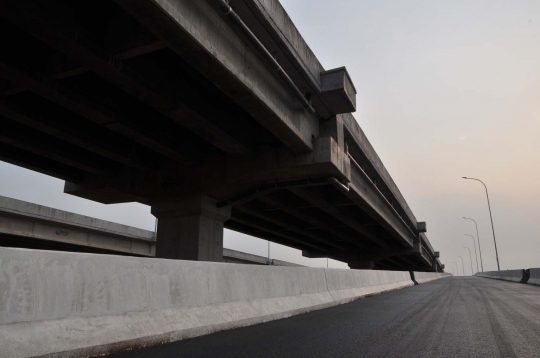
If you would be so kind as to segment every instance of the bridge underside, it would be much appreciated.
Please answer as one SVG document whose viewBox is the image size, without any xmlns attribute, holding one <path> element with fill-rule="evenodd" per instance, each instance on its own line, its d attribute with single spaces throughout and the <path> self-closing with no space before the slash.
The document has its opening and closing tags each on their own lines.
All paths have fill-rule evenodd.
<svg viewBox="0 0 540 358">
<path fill-rule="evenodd" d="M 307 111 L 240 34 L 229 26 L 213 2 L 125 0 L 109 1 L 18 0 L 1 2 L 0 9 L 0 28 L 3 38 L 0 56 L 0 121 L 0 159 L 67 181 L 64 192 L 104 203 L 140 202 L 150 205 L 158 218 L 157 257 L 221 261 L 224 227 L 302 250 L 307 257 L 328 257 L 347 262 L 354 268 L 429 271 L 440 268 L 427 239 L 419 234 L 414 217 L 387 179 L 379 179 L 381 170 L 364 147 L 367 142 L 352 115 L 331 113 L 319 91 L 309 86 L 276 37 L 263 24 L 255 1 L 232 1 L 237 11 L 258 19 L 253 29 L 276 55 L 293 80 L 311 97 L 316 114 Z"/>
</svg>

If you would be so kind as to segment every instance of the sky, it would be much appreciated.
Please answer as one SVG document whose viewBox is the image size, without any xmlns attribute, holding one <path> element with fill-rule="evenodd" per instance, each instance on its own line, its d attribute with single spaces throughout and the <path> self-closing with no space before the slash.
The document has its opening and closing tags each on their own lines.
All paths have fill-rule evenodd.
<svg viewBox="0 0 540 358">
<path fill-rule="evenodd" d="M 501 270 L 540 266 L 540 1 L 459 1 L 311 0 L 308 6 L 306 1 L 282 0 L 282 4 L 313 51 L 326 69 L 346 66 L 357 90 L 357 110 L 355 116 L 419 221 L 427 221 L 428 237 L 449 271 L 463 273 L 461 257 L 464 261 L 465 274 L 471 274 L 469 252 L 464 246 L 471 248 L 474 272 L 476 263 L 473 240 L 464 234 L 476 235 L 474 223 L 461 218 L 467 216 L 477 220 L 484 271 L 497 269 L 493 237 L 485 190 L 479 182 L 464 180 L 463 176 L 479 178 L 488 185 Z M 0 162 L 0 195 L 11 197 L 145 229 L 153 230 L 155 223 L 149 207 L 141 204 L 105 205 L 63 194 L 63 181 L 5 163 Z M 225 247 L 265 256 L 268 254 L 267 242 L 226 230 L 224 240 Z M 311 266 L 326 266 L 326 259 L 304 259 L 298 250 L 272 244 L 271 257 Z M 342 263 L 330 260 L 329 267 L 347 267 Z"/>
</svg>

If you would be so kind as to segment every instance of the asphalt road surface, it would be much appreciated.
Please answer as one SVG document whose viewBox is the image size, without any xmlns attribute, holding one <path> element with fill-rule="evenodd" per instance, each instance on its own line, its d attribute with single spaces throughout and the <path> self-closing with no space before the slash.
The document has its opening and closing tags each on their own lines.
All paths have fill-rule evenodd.
<svg viewBox="0 0 540 358">
<path fill-rule="evenodd" d="M 146 357 L 157 358 L 199 357 L 244 357 L 248 358 L 267 357 L 398 357 L 402 358 L 415 357 L 535 357 L 540 358 L 540 287 L 476 277 L 450 277 L 424 284 L 293 317 L 158 346 L 116 354 L 109 357 L 122 358 Z"/>
</svg>

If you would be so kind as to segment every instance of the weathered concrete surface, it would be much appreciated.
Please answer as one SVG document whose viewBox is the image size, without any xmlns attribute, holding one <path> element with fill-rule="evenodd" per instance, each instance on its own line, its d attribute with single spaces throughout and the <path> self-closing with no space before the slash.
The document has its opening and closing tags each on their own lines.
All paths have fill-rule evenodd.
<svg viewBox="0 0 540 358">
<path fill-rule="evenodd" d="M 326 279 L 329 292 L 336 301 L 342 303 L 350 301 L 359 297 L 365 297 L 374 294 L 381 293 L 414 285 L 408 272 L 390 271 L 378 271 L 368 270 L 364 271 L 356 270 L 326 269 Z"/>
<path fill-rule="evenodd" d="M 26 238 L 36 239 L 113 251 L 120 253 L 147 256 L 155 256 L 155 241 L 154 232 L 115 223 L 23 201 L 0 196 L 0 234 Z"/>
<path fill-rule="evenodd" d="M 413 272 L 414 278 L 417 283 L 420 284 L 426 283 L 431 281 L 450 276 L 453 274 L 447 273 L 423 272 Z"/>
<path fill-rule="evenodd" d="M 516 282 L 521 282 L 524 277 L 524 270 L 519 269 L 517 270 L 494 271 L 484 272 L 479 272 L 475 274 L 475 276 L 500 280 Z"/>
<path fill-rule="evenodd" d="M 108 204 L 135 201 L 150 205 L 197 195 L 232 204 L 231 219 L 224 222 L 181 219 L 161 221 L 157 252 L 175 253 L 170 257 L 220 261 L 221 226 L 318 255 L 347 262 L 373 261 L 373 269 L 432 271 L 435 262 L 428 249 L 411 254 L 419 240 L 416 220 L 362 131 L 350 114 L 338 115 L 341 126 L 338 136 L 325 134 L 324 123 L 338 114 L 325 98 L 322 77 L 338 73 L 325 72 L 278 0 L 232 0 L 230 4 L 264 48 L 257 46 L 239 31 L 239 22 L 224 14 L 216 1 L 170 0 L 119 0 L 96 3 L 52 1 L 38 5 L 34 0 L 1 3 L 0 20 L 11 38 L 4 47 L 0 76 L 7 83 L 0 111 L 5 119 L 1 159 L 66 180 L 65 193 Z M 316 114 L 304 108 L 291 89 L 261 55 L 268 51 L 284 70 L 298 89 L 313 101 Z M 323 187 L 305 185 L 302 196 L 286 187 L 286 182 L 335 179 L 340 185 Z M 167 242 L 179 242 L 179 231 L 189 235 L 191 257 L 180 256 Z M 70 14 L 85 14 L 90 11 L 112 27 L 105 33 L 92 22 L 74 20 Z M 353 109 L 354 87 L 342 70 L 338 88 Z M 282 188 L 267 194 L 276 205 L 264 203 L 269 198 L 248 195 L 269 184 Z M 289 228 L 292 221 L 298 228 L 315 227 L 309 235 Z M 211 235 L 203 237 L 203 227 L 216 226 Z M 340 209 L 329 210 L 337 199 Z M 319 216 L 320 226 L 309 222 Z M 358 164 L 351 174 L 351 160 Z M 346 226 L 334 227 L 336 219 Z M 33 95 L 15 95 L 29 90 Z M 51 70 L 44 64 L 55 63 Z M 34 49 L 30 57 L 25 49 Z M 233 200 L 245 196 L 250 200 Z"/>
<path fill-rule="evenodd" d="M 533 268 L 529 269 L 529 279 L 527 283 L 529 284 L 536 285 L 540 286 L 540 268 Z"/>
<path fill-rule="evenodd" d="M 224 222 L 230 219 L 231 207 L 216 208 L 216 201 L 205 196 L 195 195 L 179 201 L 159 203 L 152 205 L 152 214 L 159 219 L 156 244 L 156 257 L 160 258 L 219 262 L 223 262 L 223 238 Z"/>
<path fill-rule="evenodd" d="M 181 31 L 184 36 L 188 36 L 206 51 L 206 55 L 198 57 L 189 63 L 216 84 L 237 103 L 244 108 L 267 129 L 274 131 L 293 151 L 300 152 L 312 149 L 311 138 L 318 135 L 318 125 L 317 116 L 304 109 L 266 65 L 250 47 L 249 48 L 228 24 L 225 18 L 206 1 L 192 1 L 158 0 L 149 2 L 117 0 L 118 3 L 140 21 L 145 23 L 154 33 L 159 34 L 172 49 L 180 53 L 184 50 L 177 45 L 187 43 L 178 37 Z M 219 83 L 225 76 L 229 79 L 228 84 Z M 217 70 L 216 62 L 221 66 Z M 160 21 L 154 21 L 160 16 Z"/>
<path fill-rule="evenodd" d="M 223 262 L 227 263 L 248 264 L 268 265 L 269 264 L 275 266 L 301 267 L 305 267 L 306 266 L 285 261 L 274 259 L 270 259 L 270 264 L 268 261 L 268 257 L 261 256 L 224 248 L 223 251 Z"/>
<path fill-rule="evenodd" d="M 30 357 L 55 353 L 55 357 L 72 357 L 96 355 L 122 349 L 193 337 L 217 331 L 272 320 L 334 305 L 369 295 L 412 285 L 408 273 L 288 267 L 278 267 L 169 260 L 0 248 L 0 343 L 3 358 Z"/>
</svg>

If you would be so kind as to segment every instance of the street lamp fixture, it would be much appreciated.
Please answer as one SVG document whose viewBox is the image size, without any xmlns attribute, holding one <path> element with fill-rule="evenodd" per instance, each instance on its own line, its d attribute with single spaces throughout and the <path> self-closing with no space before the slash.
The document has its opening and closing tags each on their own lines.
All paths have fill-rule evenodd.
<svg viewBox="0 0 540 358">
<path fill-rule="evenodd" d="M 473 180 L 481 182 L 484 185 L 486 193 L 489 211 L 493 235 L 495 247 L 496 257 L 498 269 L 500 272 L 500 267 L 499 262 L 498 253 L 495 235 L 493 222 L 489 198 L 488 191 L 487 187 L 484 182 L 476 178 L 462 177 L 464 179 Z"/>
<path fill-rule="evenodd" d="M 476 227 L 477 235 L 478 247 L 480 256 L 480 260 L 482 272 L 484 272 L 483 265 L 483 261 L 481 251 L 481 247 L 479 239 L 478 227 L 476 222 L 474 219 L 466 217 L 463 217 L 463 219 L 470 220 L 474 222 Z"/>
<path fill-rule="evenodd" d="M 456 262 L 451 262 L 453 263 L 457 266 L 456 267 L 457 276 L 459 276 L 459 271 L 458 266 Z"/>
<path fill-rule="evenodd" d="M 455 255 L 460 258 L 462 262 L 462 268 L 463 276 L 465 276 L 464 265 L 464 261 L 462 257 L 463 256 Z"/>
<path fill-rule="evenodd" d="M 464 235 L 471 237 L 473 241 L 475 249 L 475 255 L 477 268 L 477 272 L 479 271 L 478 264 L 478 255 L 476 249 L 476 242 L 474 238 L 474 236 L 467 234 Z"/>
<path fill-rule="evenodd" d="M 471 252 L 470 248 L 469 248 L 465 246 L 462 246 L 467 249 L 468 249 L 470 256 L 471 272 L 471 276 L 473 275 L 473 271 L 472 258 Z"/>
</svg>

